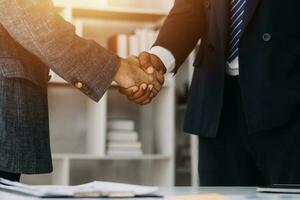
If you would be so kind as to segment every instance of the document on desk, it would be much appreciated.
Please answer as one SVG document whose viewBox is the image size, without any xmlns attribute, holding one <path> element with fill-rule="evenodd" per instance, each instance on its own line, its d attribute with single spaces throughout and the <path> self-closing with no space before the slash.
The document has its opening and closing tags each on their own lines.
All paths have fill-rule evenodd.
<svg viewBox="0 0 300 200">
<path fill-rule="evenodd" d="M 38 197 L 74 197 L 78 198 L 95 197 L 109 197 L 113 198 L 120 197 L 160 197 L 154 194 L 154 193 L 158 191 L 158 187 L 151 187 L 135 185 L 123 184 L 119 183 L 103 182 L 96 181 L 89 183 L 81 185 L 73 186 L 58 186 L 42 185 L 38 186 L 22 184 L 23 183 L 14 182 L 4 179 L 0 178 L 0 188 L 10 191 Z"/>
</svg>

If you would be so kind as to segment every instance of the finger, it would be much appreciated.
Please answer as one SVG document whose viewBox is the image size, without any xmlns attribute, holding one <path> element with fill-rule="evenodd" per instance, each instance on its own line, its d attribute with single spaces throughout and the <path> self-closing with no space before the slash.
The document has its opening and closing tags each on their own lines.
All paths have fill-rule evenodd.
<svg viewBox="0 0 300 200">
<path fill-rule="evenodd" d="M 151 98 L 141 103 L 140 105 L 146 105 L 150 103 L 151 103 L 152 99 Z"/>
<path fill-rule="evenodd" d="M 151 58 L 149 53 L 147 52 L 143 52 L 141 53 L 140 53 L 138 57 L 139 57 L 139 61 L 141 66 L 144 70 L 146 70 L 150 67 L 152 67 Z"/>
<path fill-rule="evenodd" d="M 157 80 L 161 83 L 159 84 L 163 85 L 165 81 L 165 77 L 163 73 L 161 72 L 157 72 L 156 74 Z"/>
<path fill-rule="evenodd" d="M 159 92 L 160 91 L 158 91 L 154 88 L 151 93 L 150 96 L 150 98 L 152 98 L 156 97 Z"/>
<path fill-rule="evenodd" d="M 162 85 L 158 80 L 157 76 L 157 72 L 156 72 L 153 74 L 148 76 L 149 81 L 148 84 L 152 84 L 156 90 L 160 91 L 162 86 Z"/>
<path fill-rule="evenodd" d="M 147 90 L 147 86 L 146 84 L 142 84 L 139 88 L 139 90 L 135 93 L 129 96 L 128 97 L 129 100 L 134 101 L 139 98 L 143 96 L 145 95 L 143 94 L 145 94 Z"/>
<path fill-rule="evenodd" d="M 139 104 L 145 101 L 150 98 L 150 96 L 152 92 L 149 90 L 147 90 L 142 97 L 139 98 L 134 101 Z"/>
<path fill-rule="evenodd" d="M 155 77 L 151 84 L 153 84 L 154 88 L 158 91 L 160 91 L 162 87 L 162 84 L 158 81 L 156 77 Z"/>
<path fill-rule="evenodd" d="M 155 55 L 151 54 L 150 58 L 152 66 L 158 71 L 163 73 L 164 74 L 166 73 L 166 69 L 163 63 L 160 59 L 160 58 Z"/>
<path fill-rule="evenodd" d="M 130 96 L 137 92 L 139 89 L 137 86 L 134 86 L 130 88 L 121 88 L 120 86 L 119 91 L 120 93 L 126 95 L 126 96 Z"/>
<path fill-rule="evenodd" d="M 154 88 L 154 87 L 151 83 L 149 86 L 148 84 L 148 88 L 151 92 Z"/>
</svg>

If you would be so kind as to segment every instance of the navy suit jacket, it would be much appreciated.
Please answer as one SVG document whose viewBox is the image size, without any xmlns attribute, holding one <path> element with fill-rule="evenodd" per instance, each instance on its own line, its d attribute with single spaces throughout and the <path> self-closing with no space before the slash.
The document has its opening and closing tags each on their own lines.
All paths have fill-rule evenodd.
<svg viewBox="0 0 300 200">
<path fill-rule="evenodd" d="M 300 101 L 300 28 L 299 24 L 300 14 L 299 10 L 300 0 L 247 0 L 246 19 L 240 44 L 240 85 L 248 128 L 250 133 L 256 132 L 277 127 L 287 123 L 298 110 Z M 217 132 L 223 103 L 223 99 L 228 38 L 229 12 L 230 0 L 176 0 L 175 5 L 164 24 L 155 45 L 160 45 L 170 50 L 175 56 L 177 65 L 176 71 L 201 38 L 201 46 L 194 64 L 195 68 L 189 97 L 185 123 L 185 131 L 194 134 L 210 137 L 215 137 Z"/>
</svg>

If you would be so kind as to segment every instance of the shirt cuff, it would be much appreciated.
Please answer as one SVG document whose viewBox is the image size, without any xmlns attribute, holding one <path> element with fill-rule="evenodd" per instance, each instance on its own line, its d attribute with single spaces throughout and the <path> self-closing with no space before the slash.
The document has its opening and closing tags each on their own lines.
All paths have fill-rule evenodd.
<svg viewBox="0 0 300 200">
<path fill-rule="evenodd" d="M 155 46 L 151 48 L 149 52 L 151 54 L 153 54 L 160 58 L 165 67 L 167 71 L 167 73 L 173 73 L 173 69 L 174 70 L 176 65 L 176 61 L 174 55 L 167 49 L 163 47 L 159 46 Z"/>
</svg>

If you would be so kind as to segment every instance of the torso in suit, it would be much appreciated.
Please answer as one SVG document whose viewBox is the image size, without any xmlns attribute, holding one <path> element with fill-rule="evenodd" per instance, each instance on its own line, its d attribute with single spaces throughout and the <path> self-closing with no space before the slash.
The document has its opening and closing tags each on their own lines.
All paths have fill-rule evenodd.
<svg viewBox="0 0 300 200">
<path fill-rule="evenodd" d="M 52 170 L 50 145 L 49 140 L 48 111 L 47 94 L 48 73 L 50 69 L 31 53 L 27 51 L 8 34 L 4 27 L 0 26 L 0 147 L 0 171 L 19 173 L 39 173 L 48 172 Z"/>
<path fill-rule="evenodd" d="M 16 174 L 31 174 L 51 172 L 52 166 L 49 136 L 47 93 L 48 73 L 50 68 L 74 86 L 79 85 L 78 89 L 95 101 L 99 101 L 103 94 L 107 90 L 118 67 L 119 58 L 93 41 L 84 40 L 75 34 L 75 28 L 70 24 L 64 21 L 55 11 L 50 0 L 26 0 L 14 1 L 0 1 L 0 117 L 0 176 L 3 177 L 1 172 L 8 172 Z"/>
<path fill-rule="evenodd" d="M 288 122 L 300 103 L 300 28 L 299 24 L 300 14 L 298 10 L 300 2 L 295 0 L 282 1 L 278 0 L 247 0 L 244 28 L 240 43 L 240 63 L 239 70 L 241 91 L 248 128 L 250 133 L 280 126 Z M 190 93 L 184 131 L 202 136 L 215 137 L 218 129 L 223 100 L 225 70 L 228 41 L 229 0 L 177 0 L 174 7 L 166 21 L 155 45 L 167 48 L 174 54 L 178 68 L 196 44 L 201 38 L 201 46 L 194 64 L 195 68 Z"/>
</svg>

